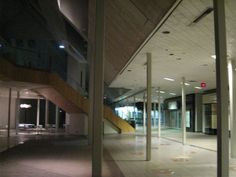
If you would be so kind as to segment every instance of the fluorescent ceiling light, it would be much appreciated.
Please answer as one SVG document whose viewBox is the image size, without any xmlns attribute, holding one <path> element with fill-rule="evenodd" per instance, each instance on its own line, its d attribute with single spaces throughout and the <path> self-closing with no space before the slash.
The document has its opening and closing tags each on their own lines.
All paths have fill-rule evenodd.
<svg viewBox="0 0 236 177">
<path fill-rule="evenodd" d="M 190 84 L 189 83 L 185 83 L 185 86 L 190 86 Z M 182 82 L 181 83 L 182 85 Z"/>
<path fill-rule="evenodd" d="M 168 93 L 171 95 L 176 95 L 176 93 Z"/>
<path fill-rule="evenodd" d="M 167 78 L 167 77 L 163 79 L 170 81 L 175 81 L 175 80 L 171 78 Z"/>
<path fill-rule="evenodd" d="M 185 83 L 186 86 L 190 86 L 190 84 L 189 83 Z"/>
<path fill-rule="evenodd" d="M 165 93 L 165 91 L 160 91 L 160 93 Z M 159 90 L 156 90 L 156 92 L 159 92 Z M 158 97 L 158 96 L 157 95 L 157 97 Z"/>
<path fill-rule="evenodd" d="M 62 44 L 60 44 L 59 47 L 60 49 L 64 49 L 66 47 Z"/>
<path fill-rule="evenodd" d="M 200 87 L 195 87 L 195 88 L 201 90 L 199 89 L 203 89 Z"/>
<path fill-rule="evenodd" d="M 30 104 L 20 104 L 20 108 L 27 108 L 25 109 L 32 107 Z"/>
<path fill-rule="evenodd" d="M 214 59 L 216 59 L 216 55 L 212 55 L 210 56 Z"/>
</svg>

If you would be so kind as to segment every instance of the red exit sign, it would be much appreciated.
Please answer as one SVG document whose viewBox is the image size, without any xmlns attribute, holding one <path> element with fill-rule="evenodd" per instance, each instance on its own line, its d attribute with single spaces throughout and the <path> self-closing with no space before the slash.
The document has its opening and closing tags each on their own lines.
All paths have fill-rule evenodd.
<svg viewBox="0 0 236 177">
<path fill-rule="evenodd" d="M 201 82 L 201 87 L 204 88 L 206 87 L 206 82 Z"/>
</svg>

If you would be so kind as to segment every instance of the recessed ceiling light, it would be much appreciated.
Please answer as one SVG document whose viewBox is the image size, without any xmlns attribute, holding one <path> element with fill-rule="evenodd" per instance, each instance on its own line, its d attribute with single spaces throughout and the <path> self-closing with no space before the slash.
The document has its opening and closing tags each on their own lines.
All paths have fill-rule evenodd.
<svg viewBox="0 0 236 177">
<path fill-rule="evenodd" d="M 176 81 L 174 79 L 166 77 L 167 78 L 162 78 L 169 81 Z"/>
<path fill-rule="evenodd" d="M 199 89 L 203 89 L 200 87 L 195 87 L 195 88 L 201 90 Z"/>
<path fill-rule="evenodd" d="M 168 55 L 172 56 L 175 54 L 171 53 Z"/>
<path fill-rule="evenodd" d="M 214 59 L 216 59 L 216 55 L 212 55 L 210 56 Z"/>
<path fill-rule="evenodd" d="M 176 93 L 168 93 L 171 95 L 176 95 Z"/>
<path fill-rule="evenodd" d="M 126 70 L 129 72 L 133 71 L 129 69 L 130 70 Z"/>
<path fill-rule="evenodd" d="M 170 32 L 171 31 L 166 31 L 168 30 L 161 32 L 164 34 L 169 34 Z"/>
<path fill-rule="evenodd" d="M 236 71 L 236 67 L 234 70 Z"/>
<path fill-rule="evenodd" d="M 27 92 L 26 90 L 25 94 L 29 94 L 28 90 Z"/>
</svg>

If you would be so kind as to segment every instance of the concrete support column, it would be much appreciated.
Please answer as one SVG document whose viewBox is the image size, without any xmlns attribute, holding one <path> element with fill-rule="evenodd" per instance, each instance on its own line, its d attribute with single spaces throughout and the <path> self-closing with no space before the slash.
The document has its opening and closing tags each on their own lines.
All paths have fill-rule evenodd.
<svg viewBox="0 0 236 177">
<path fill-rule="evenodd" d="M 7 135 L 8 139 L 10 136 L 10 129 L 11 123 L 10 125 L 11 121 L 11 102 L 12 94 L 12 90 L 13 89 L 9 88 L 9 95 L 8 110 L 8 120 Z"/>
<path fill-rule="evenodd" d="M 15 122 L 16 136 L 19 132 L 19 120 L 20 106 L 20 93 L 18 90 L 17 93 L 15 94 L 17 94 L 16 98 L 15 113 Z"/>
<path fill-rule="evenodd" d="M 159 90 L 158 93 L 158 136 L 160 139 L 161 135 L 161 100 L 160 87 L 157 89 Z"/>
<path fill-rule="evenodd" d="M 154 128 L 156 128 L 157 122 L 156 123 L 157 113 L 156 115 L 157 111 L 157 103 L 155 102 L 153 103 L 154 111 L 154 120 L 153 125 L 154 123 Z"/>
<path fill-rule="evenodd" d="M 186 143 L 186 102 L 185 87 L 185 79 L 183 76 L 181 85 L 182 87 L 182 142 L 184 146 Z"/>
<path fill-rule="evenodd" d="M 46 98 L 45 101 L 45 126 L 46 130 L 48 128 L 49 118 L 48 120 L 49 116 L 49 102 Z"/>
<path fill-rule="evenodd" d="M 40 122 L 40 99 L 38 99 L 37 102 L 37 115 L 36 122 L 36 126 L 38 129 Z"/>
<path fill-rule="evenodd" d="M 102 172 L 103 150 L 103 105 L 104 83 L 104 0 L 98 0 L 100 1 L 96 1 L 96 5 L 95 30 L 95 56 L 93 61 L 94 63 L 94 78 L 97 77 L 93 81 L 93 129 L 92 152 L 92 177 L 102 177 Z"/>
<path fill-rule="evenodd" d="M 147 53 L 147 132 L 146 139 L 147 137 L 146 150 L 146 160 L 149 161 L 151 160 L 151 127 L 151 118 L 152 96 L 152 69 L 151 71 L 152 64 L 151 62 L 152 58 L 151 53 Z"/>
<path fill-rule="evenodd" d="M 143 129 L 145 135 L 146 125 L 146 92 L 145 90 L 143 97 Z"/>
<path fill-rule="evenodd" d="M 231 156 L 232 158 L 236 158 L 236 108 L 235 110 L 236 104 L 236 73 L 235 68 L 236 66 L 234 62 L 230 60 L 228 64 L 229 82 L 229 92 L 230 108 L 231 130 L 230 129 L 231 135 Z"/>
<path fill-rule="evenodd" d="M 55 124 L 56 132 L 58 132 L 59 128 L 59 108 L 56 104 L 55 115 Z"/>
<path fill-rule="evenodd" d="M 95 15 L 96 7 L 95 9 L 96 4 L 96 0 L 92 0 L 88 1 L 89 6 L 88 11 L 89 15 L 88 28 L 88 55 L 87 55 L 89 66 L 89 104 L 88 123 L 88 144 L 91 145 L 92 145 L 93 132 L 93 112 L 94 86 L 94 67 L 95 49 Z"/>
<path fill-rule="evenodd" d="M 229 177 L 229 143 L 228 122 L 228 106 L 229 96 L 228 87 L 227 64 L 227 57 L 226 42 L 225 9 L 225 0 L 213 0 L 214 8 L 214 18 L 215 36 L 215 40 L 216 62 L 216 77 L 217 99 L 217 177 Z"/>
</svg>

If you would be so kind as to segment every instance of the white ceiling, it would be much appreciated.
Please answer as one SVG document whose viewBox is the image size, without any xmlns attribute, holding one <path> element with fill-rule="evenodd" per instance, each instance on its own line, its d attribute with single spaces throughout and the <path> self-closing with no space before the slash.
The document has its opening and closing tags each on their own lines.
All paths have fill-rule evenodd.
<svg viewBox="0 0 236 177">
<path fill-rule="evenodd" d="M 184 76 L 187 82 L 191 84 L 190 86 L 186 86 L 186 93 L 202 92 L 194 87 L 200 87 L 200 83 L 204 81 L 207 85 L 206 90 L 214 89 L 216 87 L 215 78 L 215 60 L 210 56 L 214 54 L 214 33 L 213 12 L 203 18 L 197 24 L 191 24 L 191 22 L 203 12 L 208 7 L 213 7 L 212 0 L 183 0 L 181 3 L 162 26 L 154 35 L 139 53 L 121 74 L 111 83 L 110 87 L 122 87 L 130 89 L 141 89 L 146 87 L 146 66 L 144 65 L 146 62 L 146 52 L 152 52 L 152 80 L 154 89 L 159 87 L 167 93 L 161 95 L 166 98 L 173 97 L 168 93 L 175 93 L 180 96 L 181 92 L 181 78 Z M 236 0 L 226 0 L 227 39 L 228 54 L 231 59 L 236 59 L 236 10 Z M 175 82 L 164 80 L 165 77 L 174 78 Z M 170 34 L 163 34 L 162 31 L 170 31 Z M 189 80 L 195 80 L 195 83 L 190 83 Z"/>
</svg>

